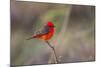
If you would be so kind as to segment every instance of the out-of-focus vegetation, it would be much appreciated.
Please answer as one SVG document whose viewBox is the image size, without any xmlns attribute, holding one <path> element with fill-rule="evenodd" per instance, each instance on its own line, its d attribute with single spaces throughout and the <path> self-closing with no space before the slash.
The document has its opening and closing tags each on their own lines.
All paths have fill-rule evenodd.
<svg viewBox="0 0 100 67">
<path fill-rule="evenodd" d="M 14 65 L 25 65 L 40 64 L 44 64 L 53 63 L 54 60 L 53 59 L 52 51 L 47 45 L 44 41 L 38 39 L 26 40 L 26 39 L 32 35 L 34 31 L 38 30 L 40 28 L 46 23 L 49 21 L 53 21 L 56 27 L 55 30 L 56 30 L 55 33 L 54 37 L 50 40 L 50 43 L 56 48 L 56 52 L 59 60 L 61 63 L 69 62 L 88 61 L 94 61 L 95 59 L 95 8 L 94 6 L 70 5 L 57 4 L 45 3 L 24 2 L 16 2 L 13 0 L 11 0 L 11 64 Z"/>
</svg>

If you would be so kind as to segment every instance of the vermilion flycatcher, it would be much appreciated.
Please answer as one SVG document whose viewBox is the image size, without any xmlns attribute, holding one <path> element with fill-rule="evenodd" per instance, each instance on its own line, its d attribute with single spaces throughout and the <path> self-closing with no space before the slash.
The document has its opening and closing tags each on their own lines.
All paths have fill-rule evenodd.
<svg viewBox="0 0 100 67">
<path fill-rule="evenodd" d="M 32 38 L 37 38 L 47 41 L 50 39 L 51 39 L 51 38 L 54 34 L 54 30 L 55 32 L 54 27 L 54 26 L 53 22 L 48 22 L 45 26 L 33 34 L 32 37 L 31 37 L 26 40 L 34 39 Z"/>
<path fill-rule="evenodd" d="M 56 62 L 54 63 L 58 63 L 59 62 L 57 58 L 55 50 L 53 46 L 49 44 L 51 43 L 48 42 L 49 38 L 50 40 L 51 38 L 54 34 L 54 30 L 55 32 L 54 27 L 55 27 L 53 23 L 54 22 L 48 22 L 45 26 L 36 32 L 29 38 L 27 40 L 33 39 L 34 38 L 38 38 L 44 40 L 49 46 L 50 47 L 51 47 L 53 51 L 55 56 L 55 60 Z"/>
</svg>

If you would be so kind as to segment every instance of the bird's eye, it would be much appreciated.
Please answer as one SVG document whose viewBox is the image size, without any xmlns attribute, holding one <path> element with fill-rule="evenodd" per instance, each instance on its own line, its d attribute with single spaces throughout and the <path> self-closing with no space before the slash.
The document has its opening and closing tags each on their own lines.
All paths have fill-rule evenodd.
<svg viewBox="0 0 100 67">
<path fill-rule="evenodd" d="M 56 27 L 54 26 L 48 26 L 51 27 Z"/>
</svg>

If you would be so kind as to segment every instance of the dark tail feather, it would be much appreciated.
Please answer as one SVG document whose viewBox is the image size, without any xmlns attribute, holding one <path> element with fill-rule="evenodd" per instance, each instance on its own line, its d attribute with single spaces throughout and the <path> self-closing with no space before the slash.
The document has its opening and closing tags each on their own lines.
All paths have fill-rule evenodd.
<svg viewBox="0 0 100 67">
<path fill-rule="evenodd" d="M 29 38 L 25 40 L 30 40 L 34 38 L 32 37 Z"/>
</svg>

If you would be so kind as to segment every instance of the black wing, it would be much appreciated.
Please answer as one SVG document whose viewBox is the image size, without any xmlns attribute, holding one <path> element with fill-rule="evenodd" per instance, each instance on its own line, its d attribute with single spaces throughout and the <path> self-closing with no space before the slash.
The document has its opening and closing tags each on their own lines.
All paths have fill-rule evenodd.
<svg viewBox="0 0 100 67">
<path fill-rule="evenodd" d="M 49 33 L 50 29 L 48 26 L 44 26 L 44 27 L 34 33 L 34 36 L 39 35 L 45 34 Z"/>
</svg>

